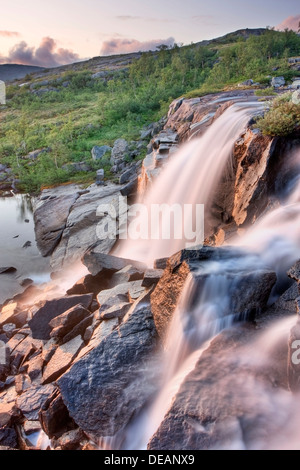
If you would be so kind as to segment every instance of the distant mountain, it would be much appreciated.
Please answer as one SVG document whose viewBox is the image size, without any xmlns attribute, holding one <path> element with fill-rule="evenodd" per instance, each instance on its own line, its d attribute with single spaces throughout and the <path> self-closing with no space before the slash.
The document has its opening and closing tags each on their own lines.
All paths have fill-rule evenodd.
<svg viewBox="0 0 300 470">
<path fill-rule="evenodd" d="M 45 68 L 34 66 L 21 65 L 13 64 L 3 64 L 5 65 L 0 65 L 0 80 L 5 81 L 11 81 L 17 79 L 21 79 L 25 77 L 26 75 L 34 72 L 43 71 L 44 69 Z"/>
</svg>

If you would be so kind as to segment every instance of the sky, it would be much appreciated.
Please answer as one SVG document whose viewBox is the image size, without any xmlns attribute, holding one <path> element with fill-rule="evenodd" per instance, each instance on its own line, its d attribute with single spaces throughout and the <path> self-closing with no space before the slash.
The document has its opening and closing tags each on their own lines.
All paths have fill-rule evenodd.
<svg viewBox="0 0 300 470">
<path fill-rule="evenodd" d="M 299 0 L 250 0 L 163 0 L 25 0 L 0 0 L 0 63 L 19 63 L 51 67 L 101 55 L 106 55 L 153 49 L 161 43 L 171 45 L 175 43 L 188 44 L 206 39 L 211 39 L 242 28 L 255 28 L 273 26 L 282 29 L 286 27 L 297 28 L 300 20 L 300 9 Z"/>
</svg>

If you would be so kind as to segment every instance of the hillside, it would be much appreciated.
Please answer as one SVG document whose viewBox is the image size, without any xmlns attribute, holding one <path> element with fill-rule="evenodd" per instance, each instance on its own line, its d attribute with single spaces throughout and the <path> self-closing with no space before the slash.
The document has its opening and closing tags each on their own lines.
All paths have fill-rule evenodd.
<svg viewBox="0 0 300 470">
<path fill-rule="evenodd" d="M 4 65 L 0 65 L 0 80 L 1 80 L 6 82 L 24 78 L 27 75 L 33 73 L 40 72 L 45 69 L 41 68 L 43 67 L 32 66 L 13 64 L 2 64 Z"/>
<path fill-rule="evenodd" d="M 1 163 L 5 168 L 1 175 L 1 190 L 13 188 L 23 191 L 38 192 L 42 186 L 49 186 L 67 182 L 94 182 L 95 171 L 101 168 L 105 170 L 105 180 L 118 181 L 122 173 L 111 164 L 109 155 L 99 160 L 92 158 L 92 148 L 106 146 L 113 148 L 116 139 L 126 139 L 129 150 L 127 163 L 136 162 L 144 158 L 147 152 L 147 140 L 140 141 L 141 132 L 147 135 L 149 125 L 162 119 L 167 113 L 171 101 L 183 95 L 190 98 L 218 92 L 246 88 L 257 89 L 261 95 L 274 94 L 274 90 L 269 88 L 272 80 L 280 76 L 279 85 L 290 84 L 299 76 L 299 65 L 289 63 L 288 57 L 300 55 L 300 36 L 290 31 L 282 33 L 276 31 L 255 29 L 238 31 L 214 40 L 182 47 L 176 45 L 171 49 L 163 47 L 159 51 L 97 58 L 32 74 L 26 77 L 26 82 L 14 81 L 7 88 L 7 106 L 0 109 L 1 122 L 0 147 Z"/>
</svg>

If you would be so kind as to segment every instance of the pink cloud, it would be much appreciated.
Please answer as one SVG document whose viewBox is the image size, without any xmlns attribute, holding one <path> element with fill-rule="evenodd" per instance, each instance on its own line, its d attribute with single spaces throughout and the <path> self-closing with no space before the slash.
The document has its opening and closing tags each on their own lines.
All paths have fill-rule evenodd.
<svg viewBox="0 0 300 470">
<path fill-rule="evenodd" d="M 281 30 L 289 29 L 293 30 L 297 32 L 299 30 L 300 26 L 299 27 L 300 21 L 300 13 L 299 15 L 291 16 L 290 16 L 287 18 L 280 24 L 276 27 L 276 29 Z"/>
<path fill-rule="evenodd" d="M 52 38 L 46 37 L 42 39 L 41 43 L 37 48 L 31 47 L 24 41 L 22 41 L 11 48 L 7 57 L 1 57 L 0 62 L 5 63 L 9 63 L 38 66 L 47 67 L 55 67 L 57 66 L 75 62 L 79 60 L 79 56 L 71 50 L 57 47 L 57 42 Z"/>
<path fill-rule="evenodd" d="M 125 53 L 139 52 L 139 51 L 143 52 L 151 50 L 155 50 L 159 46 L 163 44 L 170 46 L 170 47 L 174 45 L 175 40 L 172 36 L 166 39 L 161 39 L 146 41 L 142 42 L 135 39 L 132 39 L 115 37 L 103 42 L 102 47 L 100 54 L 103 55 L 109 55 Z"/>
<path fill-rule="evenodd" d="M 0 31 L 0 37 L 19 37 L 20 35 L 20 33 L 19 32 L 7 31 L 2 31 L 4 30 Z"/>
</svg>

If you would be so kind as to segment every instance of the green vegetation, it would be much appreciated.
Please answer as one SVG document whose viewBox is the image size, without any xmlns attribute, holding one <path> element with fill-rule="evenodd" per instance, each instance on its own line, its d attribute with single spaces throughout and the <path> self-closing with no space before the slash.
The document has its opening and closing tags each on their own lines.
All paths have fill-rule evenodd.
<svg viewBox="0 0 300 470">
<path fill-rule="evenodd" d="M 30 76 L 26 77 L 27 84 L 21 87 L 17 85 L 9 86 L 7 92 L 8 103 L 6 108 L 0 109 L 0 147 L 1 163 L 9 164 L 24 191 L 38 191 L 42 185 L 51 185 L 70 181 L 87 182 L 94 179 L 94 173 L 71 172 L 62 168 L 66 163 L 86 161 L 94 171 L 104 164 L 92 163 L 91 150 L 94 145 L 112 145 L 117 138 L 124 138 L 130 141 L 137 140 L 143 126 L 158 120 L 166 114 L 171 101 L 180 96 L 192 97 L 236 87 L 239 82 L 251 78 L 265 86 L 270 83 L 270 76 L 284 76 L 288 81 L 298 73 L 289 68 L 287 57 L 300 54 L 300 36 L 290 31 L 282 33 L 268 29 L 262 36 L 252 36 L 248 39 L 233 37 L 226 43 L 216 41 L 206 46 L 192 45 L 180 48 L 176 45 L 171 49 L 162 46 L 156 53 L 145 53 L 128 68 L 119 71 L 107 70 L 105 78 L 93 79 L 91 70 L 56 72 L 43 78 L 50 82 L 46 86 L 33 80 Z M 32 150 L 51 147 L 52 151 L 41 155 L 34 161 L 24 158 Z M 108 178 L 112 178 L 109 161 L 105 161 L 104 167 Z M 271 90 L 265 89 L 262 94 L 271 94 Z M 142 158 L 146 153 L 142 150 L 138 158 Z"/>
<path fill-rule="evenodd" d="M 262 131 L 265 135 L 276 136 L 286 136 L 292 134 L 300 125 L 300 106 L 293 103 L 292 100 L 292 93 L 286 93 L 279 96 L 269 103 L 269 108 L 263 117 L 259 119 L 256 124 Z"/>
<path fill-rule="evenodd" d="M 265 96 L 269 96 L 276 95 L 276 93 L 272 87 L 266 87 L 268 88 L 260 89 L 259 89 L 255 91 L 255 95 L 261 97 Z"/>
</svg>

